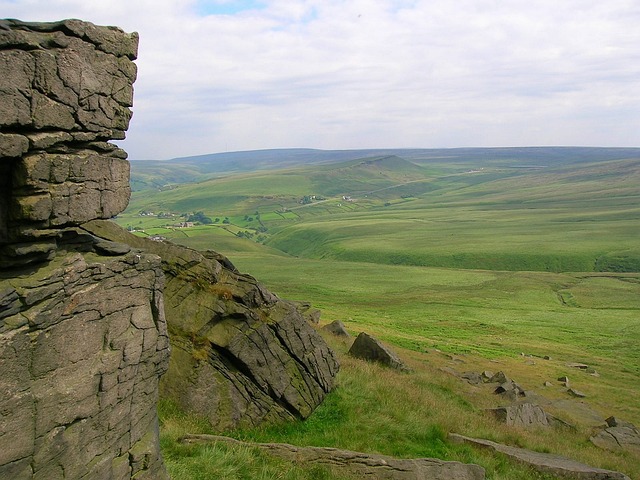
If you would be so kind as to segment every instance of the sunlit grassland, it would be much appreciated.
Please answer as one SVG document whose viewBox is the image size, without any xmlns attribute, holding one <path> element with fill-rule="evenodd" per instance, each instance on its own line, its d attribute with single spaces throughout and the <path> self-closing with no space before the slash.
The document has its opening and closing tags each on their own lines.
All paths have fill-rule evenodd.
<svg viewBox="0 0 640 480">
<path fill-rule="evenodd" d="M 238 252 L 230 257 L 241 270 L 250 272 L 282 297 L 310 301 L 323 312 L 323 321 L 342 320 L 351 332 L 367 331 L 391 343 L 419 352 L 435 349 L 513 364 L 521 369 L 521 353 L 552 357 L 552 362 L 543 362 L 550 380 L 567 373 L 566 362 L 583 362 L 598 370 L 600 377 L 577 375 L 577 387 L 589 391 L 590 401 L 605 414 L 612 408 L 640 421 L 640 406 L 628 402 L 640 389 L 640 274 L 613 275 L 461 270 L 289 258 Z M 541 385 L 545 379 L 539 375 L 541 366 L 522 374 L 531 377 L 531 387 Z"/>
</svg>

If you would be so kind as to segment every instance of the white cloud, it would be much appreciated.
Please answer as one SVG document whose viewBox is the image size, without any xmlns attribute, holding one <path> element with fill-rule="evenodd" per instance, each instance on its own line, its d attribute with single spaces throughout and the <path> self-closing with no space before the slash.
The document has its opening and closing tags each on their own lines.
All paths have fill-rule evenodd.
<svg viewBox="0 0 640 480">
<path fill-rule="evenodd" d="M 0 0 L 0 9 L 6 16 L 42 21 L 73 17 L 138 31 L 141 36 L 133 121 L 124 146 L 134 158 L 163 158 L 220 151 L 295 146 L 323 148 L 476 146 L 503 145 L 640 145 L 640 8 L 635 0 L 494 1 L 488 0 L 294 0 L 236 1 L 122 0 L 100 1 L 74 0 Z"/>
</svg>

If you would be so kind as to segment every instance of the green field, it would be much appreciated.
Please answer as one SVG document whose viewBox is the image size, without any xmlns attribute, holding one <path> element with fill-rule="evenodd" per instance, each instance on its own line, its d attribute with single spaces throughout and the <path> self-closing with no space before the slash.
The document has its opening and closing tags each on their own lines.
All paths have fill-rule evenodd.
<svg viewBox="0 0 640 480">
<path fill-rule="evenodd" d="M 161 190 L 135 191 L 129 209 L 116 220 L 123 226 L 138 229 L 138 235 L 159 235 L 194 248 L 215 250 L 227 255 L 239 269 L 254 276 L 283 298 L 308 301 L 323 311 L 321 324 L 340 318 L 354 335 L 365 330 L 393 346 L 414 370 L 411 374 L 394 373 L 347 357 L 345 345 L 329 338 L 343 363 L 337 389 L 307 422 L 229 434 L 246 439 L 339 447 L 407 457 L 428 456 L 481 463 L 491 479 L 546 478 L 486 454 L 448 444 L 445 433 L 453 431 L 569 456 L 603 468 L 617 469 L 640 479 L 640 462 L 632 454 L 600 452 L 587 441 L 592 427 L 581 408 L 550 406 L 553 414 L 577 426 L 577 431 L 527 431 L 502 427 L 486 419 L 481 410 L 496 403 L 495 397 L 440 371 L 445 367 L 461 371 L 503 370 L 525 388 L 554 400 L 566 400 L 566 392 L 557 386 L 544 388 L 543 383 L 569 374 L 573 386 L 588 396 L 580 403 L 603 418 L 612 415 L 640 424 L 640 340 L 640 156 L 617 158 L 609 150 L 605 159 L 590 150 L 578 158 L 571 157 L 571 150 L 551 151 L 484 151 L 444 158 L 417 151 L 405 157 L 384 156 L 229 175 Z M 176 441 L 180 433 L 208 430 L 205 426 L 164 404 L 163 448 L 174 478 L 186 478 L 206 463 L 212 476 L 245 461 L 256 466 L 250 473 L 231 473 L 220 478 L 333 478 L 331 471 L 287 470 L 254 452 L 179 446 Z M 173 227 L 183 213 L 201 211 L 218 222 L 186 228 Z M 569 362 L 587 363 L 599 376 L 566 367 Z M 157 218 L 160 211 L 174 213 L 175 219 Z M 140 211 L 154 211 L 154 216 L 139 216 Z"/>
</svg>

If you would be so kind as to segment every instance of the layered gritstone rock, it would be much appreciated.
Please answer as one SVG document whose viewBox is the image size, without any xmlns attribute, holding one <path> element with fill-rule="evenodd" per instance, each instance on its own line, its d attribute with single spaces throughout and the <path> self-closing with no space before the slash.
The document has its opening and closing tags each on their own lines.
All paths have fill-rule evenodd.
<svg viewBox="0 0 640 480">
<path fill-rule="evenodd" d="M 113 27 L 100 27 L 73 19 L 54 23 L 30 23 L 0 19 L 0 392 L 0 479 L 167 479 L 159 450 L 157 409 L 159 377 L 168 369 L 169 346 L 162 294 L 164 279 L 160 258 L 94 237 L 77 227 L 86 221 L 113 217 L 126 207 L 129 197 L 129 165 L 124 151 L 106 141 L 123 138 L 131 115 L 137 36 Z"/>
</svg>

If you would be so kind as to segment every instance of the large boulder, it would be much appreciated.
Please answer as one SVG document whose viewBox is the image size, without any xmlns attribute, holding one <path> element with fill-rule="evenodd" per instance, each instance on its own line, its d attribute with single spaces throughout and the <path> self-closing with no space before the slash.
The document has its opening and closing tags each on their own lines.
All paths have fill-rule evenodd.
<svg viewBox="0 0 640 480">
<path fill-rule="evenodd" d="M 203 253 L 167 242 L 154 241 L 129 234 L 112 222 L 95 220 L 82 225 L 83 229 L 98 237 L 120 244 L 126 244 L 161 256 L 166 278 L 164 303 L 172 347 L 172 353 L 169 370 L 161 382 L 161 395 L 172 399 L 185 410 L 205 416 L 217 430 L 254 426 L 266 421 L 277 421 L 308 417 L 333 387 L 338 368 L 336 355 L 298 310 L 295 303 L 281 300 L 249 275 L 239 273 L 226 258 L 207 252 Z"/>
<path fill-rule="evenodd" d="M 119 479 L 138 478 L 159 479 L 167 477 L 160 457 L 156 408 L 159 378 L 168 368 L 169 344 L 162 302 L 163 274 L 158 256 L 131 252 L 124 256 L 104 257 L 79 253 L 57 256 L 51 261 L 16 276 L 14 271 L 0 274 L 0 408 L 0 477 L 14 480 L 36 478 L 106 478 Z"/>
</svg>

